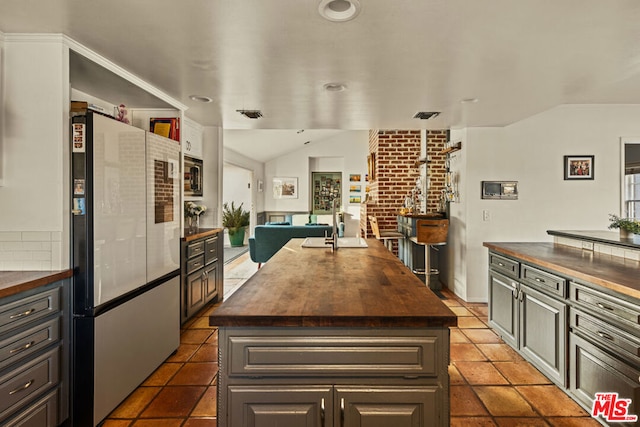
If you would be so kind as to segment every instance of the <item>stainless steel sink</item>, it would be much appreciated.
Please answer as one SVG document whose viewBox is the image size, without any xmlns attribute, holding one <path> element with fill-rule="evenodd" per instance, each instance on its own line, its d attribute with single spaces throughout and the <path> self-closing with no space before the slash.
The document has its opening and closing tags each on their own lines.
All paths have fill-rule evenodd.
<svg viewBox="0 0 640 427">
<path fill-rule="evenodd" d="M 339 237 L 337 241 L 337 248 L 364 248 L 368 247 L 366 240 L 360 237 Z M 325 242 L 325 237 L 306 237 L 301 246 L 307 248 L 326 248 L 332 246 Z"/>
</svg>

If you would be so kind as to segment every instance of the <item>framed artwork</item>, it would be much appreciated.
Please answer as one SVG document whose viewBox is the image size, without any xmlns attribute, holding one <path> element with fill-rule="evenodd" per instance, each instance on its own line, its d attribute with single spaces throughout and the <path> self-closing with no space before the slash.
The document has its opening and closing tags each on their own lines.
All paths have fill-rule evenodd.
<svg viewBox="0 0 640 427">
<path fill-rule="evenodd" d="M 298 179 L 295 177 L 273 177 L 273 196 L 275 199 L 294 198 L 298 198 Z"/>
<path fill-rule="evenodd" d="M 342 179 L 342 172 L 312 172 L 312 214 L 327 214 L 332 212 L 333 199 L 337 199 L 338 203 L 337 207 L 340 207 L 342 196 L 342 187 L 341 183 Z"/>
<path fill-rule="evenodd" d="M 359 185 L 350 185 L 350 192 L 361 192 L 361 186 Z"/>
<path fill-rule="evenodd" d="M 359 174 L 350 174 L 349 177 L 350 182 L 360 182 L 361 180 L 361 175 Z"/>
<path fill-rule="evenodd" d="M 564 158 L 564 180 L 594 180 L 594 155 L 566 155 Z"/>
<path fill-rule="evenodd" d="M 349 201 L 350 203 L 354 203 L 357 204 L 361 203 L 361 197 L 359 196 L 350 196 Z"/>
</svg>

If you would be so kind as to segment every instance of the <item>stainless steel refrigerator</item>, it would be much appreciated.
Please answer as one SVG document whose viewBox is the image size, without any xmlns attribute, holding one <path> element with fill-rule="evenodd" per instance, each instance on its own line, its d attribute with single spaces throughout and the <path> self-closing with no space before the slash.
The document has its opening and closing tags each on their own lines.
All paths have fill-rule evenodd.
<svg viewBox="0 0 640 427">
<path fill-rule="evenodd" d="M 85 115 L 72 117 L 72 221 L 74 277 L 72 291 L 71 387 L 72 401 L 72 423 L 76 426 L 96 426 L 179 346 L 180 332 L 179 306 L 180 190 L 180 146 L 178 142 L 152 134 L 98 114 L 89 112 Z"/>
</svg>

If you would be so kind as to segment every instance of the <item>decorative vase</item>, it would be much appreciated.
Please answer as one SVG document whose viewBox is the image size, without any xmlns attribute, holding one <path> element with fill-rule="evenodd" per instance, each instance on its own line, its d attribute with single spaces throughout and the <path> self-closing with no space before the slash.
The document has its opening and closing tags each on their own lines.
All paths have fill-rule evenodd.
<svg viewBox="0 0 640 427">
<path fill-rule="evenodd" d="M 229 239 L 231 247 L 239 247 L 244 246 L 245 228 L 243 227 L 239 227 L 232 229 L 228 229 L 229 233 Z"/>
<path fill-rule="evenodd" d="M 630 238 L 632 235 L 632 233 L 625 229 L 621 228 L 620 227 L 619 232 L 620 238 Z"/>
</svg>

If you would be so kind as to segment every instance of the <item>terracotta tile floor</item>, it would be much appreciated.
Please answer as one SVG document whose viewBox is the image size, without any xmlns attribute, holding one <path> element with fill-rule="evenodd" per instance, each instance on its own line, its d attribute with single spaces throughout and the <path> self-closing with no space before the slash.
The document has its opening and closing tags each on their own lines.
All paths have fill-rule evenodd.
<svg viewBox="0 0 640 427">
<path fill-rule="evenodd" d="M 486 304 L 466 303 L 444 289 L 444 302 L 458 315 L 459 327 L 451 329 L 451 363 L 449 367 L 451 390 L 451 426 L 521 426 L 596 427 L 601 425 L 501 340 L 488 326 Z M 108 417 L 102 427 L 216 427 L 217 330 L 208 326 L 207 316 L 216 306 L 206 308 L 183 327 L 180 348 L 118 407 Z M 236 289 L 258 268 L 248 260 L 248 253 L 225 267 L 225 287 L 229 275 L 229 290 Z"/>
</svg>

